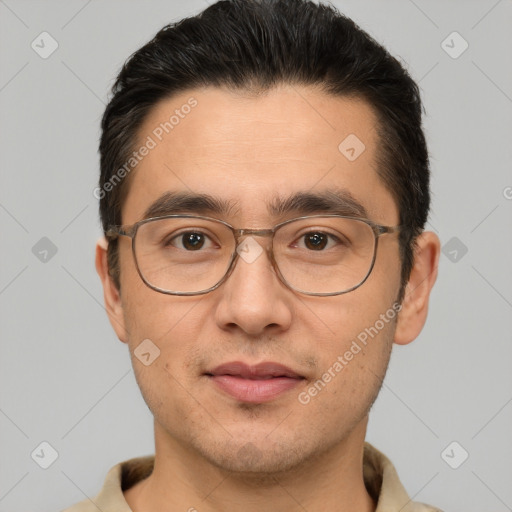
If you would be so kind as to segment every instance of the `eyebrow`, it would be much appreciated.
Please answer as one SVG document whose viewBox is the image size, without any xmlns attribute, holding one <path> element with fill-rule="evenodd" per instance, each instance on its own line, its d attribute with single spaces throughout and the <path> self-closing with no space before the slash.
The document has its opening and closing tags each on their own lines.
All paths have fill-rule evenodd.
<svg viewBox="0 0 512 512">
<path fill-rule="evenodd" d="M 345 189 L 335 188 L 314 193 L 309 191 L 298 191 L 286 197 L 276 196 L 267 204 L 267 210 L 272 217 L 281 217 L 291 214 L 297 214 L 302 215 L 326 213 L 367 218 L 367 212 L 363 205 L 353 197 L 351 193 Z M 181 192 L 168 191 L 155 200 L 146 210 L 144 214 L 144 219 L 182 213 L 206 215 L 231 216 L 239 215 L 241 210 L 238 201 L 231 201 L 201 193 Z"/>
</svg>

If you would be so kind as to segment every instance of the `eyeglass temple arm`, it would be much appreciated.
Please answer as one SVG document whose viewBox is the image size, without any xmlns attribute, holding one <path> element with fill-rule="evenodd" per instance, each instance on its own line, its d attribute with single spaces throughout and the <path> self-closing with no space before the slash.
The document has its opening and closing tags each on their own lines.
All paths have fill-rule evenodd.
<svg viewBox="0 0 512 512">
<path fill-rule="evenodd" d="M 105 233 L 105 235 L 108 239 L 115 240 L 121 236 L 125 236 L 133 238 L 135 231 L 134 227 L 127 228 L 120 226 L 110 226 Z"/>
<path fill-rule="evenodd" d="M 379 236 L 383 234 L 388 234 L 397 233 L 403 230 L 403 226 L 400 225 L 396 226 L 388 226 L 377 225 L 373 226 L 377 229 L 377 235 Z"/>
</svg>

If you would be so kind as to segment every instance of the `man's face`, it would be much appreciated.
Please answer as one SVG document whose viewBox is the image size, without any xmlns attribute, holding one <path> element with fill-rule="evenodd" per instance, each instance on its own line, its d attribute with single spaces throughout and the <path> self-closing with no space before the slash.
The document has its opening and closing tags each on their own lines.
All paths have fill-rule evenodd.
<svg viewBox="0 0 512 512">
<path fill-rule="evenodd" d="M 204 295 L 186 297 L 161 294 L 146 286 L 137 273 L 128 237 L 120 238 L 122 329 L 118 328 L 119 337 L 129 344 L 136 377 L 143 395 L 154 416 L 157 446 L 174 446 L 229 470 L 268 472 L 289 469 L 316 455 L 324 453 L 351 436 L 363 440 L 369 409 L 378 392 L 387 367 L 396 321 L 378 322 L 382 328 L 357 349 L 352 348 L 353 358 L 344 357 L 360 333 L 373 326 L 392 307 L 399 293 L 400 271 L 398 236 L 393 234 L 380 237 L 375 267 L 367 281 L 356 290 L 342 295 L 321 297 L 303 295 L 290 290 L 278 279 L 266 252 L 250 264 L 240 257 L 232 274 L 220 287 Z M 256 98 L 213 88 L 189 91 L 157 104 L 139 132 L 141 144 L 163 122 L 193 96 L 198 104 L 147 154 L 130 177 L 129 191 L 122 209 L 123 225 L 139 222 L 150 205 L 168 191 L 207 194 L 236 204 L 240 211 L 218 217 L 237 228 L 270 228 L 279 222 L 305 214 L 297 211 L 278 218 L 271 216 L 266 206 L 278 198 L 286 198 L 298 192 L 319 193 L 343 189 L 364 207 L 370 220 L 390 227 L 399 223 L 397 206 L 376 172 L 377 149 L 376 119 L 368 105 L 360 100 L 332 97 L 311 88 L 285 86 Z M 252 366 L 265 362 L 283 364 L 299 376 L 280 392 L 264 400 L 246 400 L 226 391 L 210 374 L 220 365 L 237 362 Z M 141 363 L 132 353 L 147 338 L 159 348 L 161 354 L 148 367 Z M 337 147 L 351 133 L 364 143 L 365 149 L 353 162 Z M 316 393 L 309 391 L 319 379 L 324 381 Z M 266 249 L 270 240 L 254 237 Z M 331 368 L 331 379 L 322 377 Z"/>
</svg>

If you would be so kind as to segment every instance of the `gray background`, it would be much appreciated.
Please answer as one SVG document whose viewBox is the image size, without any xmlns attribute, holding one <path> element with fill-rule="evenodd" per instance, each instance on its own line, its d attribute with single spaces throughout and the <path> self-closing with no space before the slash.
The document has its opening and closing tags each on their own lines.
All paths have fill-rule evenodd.
<svg viewBox="0 0 512 512">
<path fill-rule="evenodd" d="M 0 271 L 1 358 L 0 405 L 0 512 L 55 511 L 97 493 L 108 469 L 119 461 L 153 452 L 152 421 L 133 378 L 127 347 L 116 340 L 103 308 L 102 290 L 93 266 L 94 244 L 100 234 L 96 200 L 92 193 L 97 181 L 99 123 L 110 86 L 122 62 L 164 24 L 205 8 L 206 1 L 40 1 L 0 0 L 0 60 L 1 166 L 0 211 L 2 249 Z M 512 374 L 511 370 L 512 246 L 512 151 L 512 4 L 511 0 L 448 1 L 444 0 L 338 1 L 334 3 L 403 60 L 420 85 L 427 113 L 425 124 L 432 160 L 433 207 L 429 227 L 437 232 L 445 245 L 438 282 L 433 293 L 428 324 L 417 341 L 406 347 L 395 347 L 387 379 L 371 416 L 368 439 L 391 458 L 411 496 L 449 511 L 512 511 Z M 43 30 L 49 32 L 60 47 L 45 60 L 30 47 Z M 51 449 L 38 447 L 45 440 L 59 455 L 46 471 L 38 465 L 51 462 Z M 469 43 L 468 49 L 455 59 L 464 42 L 455 36 L 442 43 L 455 30 Z M 49 242 L 39 240 L 48 237 L 58 251 L 43 253 Z M 443 451 L 453 440 L 459 444 Z"/>
</svg>

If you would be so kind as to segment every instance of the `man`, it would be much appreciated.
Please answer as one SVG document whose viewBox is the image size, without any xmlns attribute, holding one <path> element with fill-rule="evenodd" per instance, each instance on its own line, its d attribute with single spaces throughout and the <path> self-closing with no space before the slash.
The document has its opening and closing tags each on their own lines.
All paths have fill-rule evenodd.
<svg viewBox="0 0 512 512">
<path fill-rule="evenodd" d="M 216 3 L 197 16 L 166 27 L 128 60 L 120 73 L 102 121 L 100 187 L 96 189 L 106 241 L 97 245 L 96 266 L 103 284 L 106 308 L 117 337 L 129 347 L 137 381 L 155 422 L 155 455 L 123 462 L 111 470 L 99 495 L 67 511 L 299 511 L 424 511 L 437 509 L 410 501 L 389 459 L 365 441 L 368 414 L 384 379 L 393 343 L 406 344 L 416 339 L 426 320 L 429 295 L 437 274 L 439 242 L 435 234 L 423 231 L 429 208 L 429 167 L 418 88 L 400 64 L 355 24 L 331 8 L 300 0 L 235 0 Z"/>
</svg>

